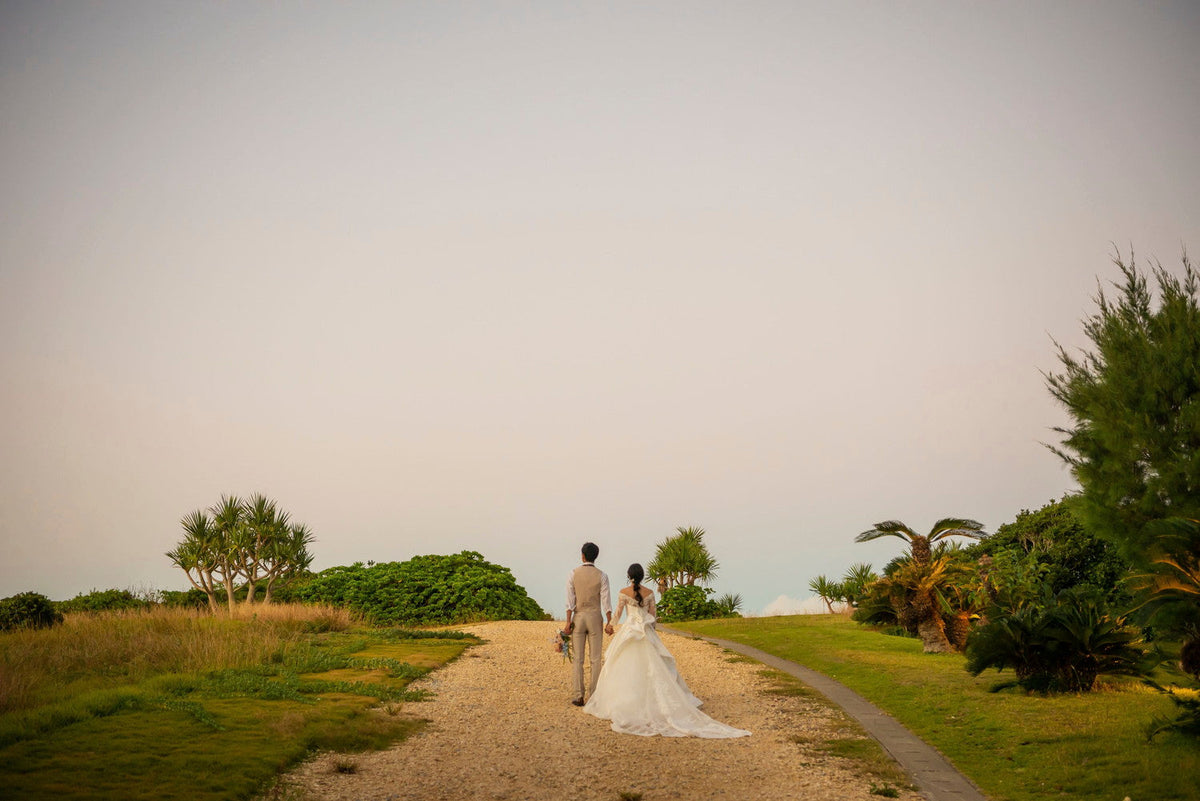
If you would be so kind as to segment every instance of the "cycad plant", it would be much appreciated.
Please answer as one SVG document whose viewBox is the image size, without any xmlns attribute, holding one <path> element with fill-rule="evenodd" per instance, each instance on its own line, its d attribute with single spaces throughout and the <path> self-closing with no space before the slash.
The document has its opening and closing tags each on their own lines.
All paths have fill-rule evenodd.
<svg viewBox="0 0 1200 801">
<path fill-rule="evenodd" d="M 1145 675 L 1150 665 L 1138 633 L 1127 625 L 1122 617 L 1112 615 L 1094 591 L 1072 588 L 1051 596 L 1048 591 L 1041 603 L 1026 605 L 1008 614 L 998 616 L 972 633 L 968 641 L 966 669 L 975 676 L 990 668 L 1014 671 L 1016 679 L 995 685 L 993 691 L 1015 686 L 1039 692 L 1089 692 L 1100 675 Z"/>
<path fill-rule="evenodd" d="M 912 560 L 920 565 L 929 563 L 932 557 L 932 545 L 949 537 L 958 536 L 980 539 L 985 535 L 982 524 L 974 520 L 963 518 L 944 518 L 935 523 L 928 534 L 920 535 L 901 521 L 893 520 L 878 523 L 871 529 L 863 532 L 855 538 L 855 542 L 866 542 L 886 536 L 894 536 L 908 541 Z"/>
<path fill-rule="evenodd" d="M 1180 665 L 1185 672 L 1200 680 L 1200 521 L 1184 518 L 1170 518 L 1150 524 L 1147 528 L 1153 535 L 1155 544 L 1151 552 L 1151 571 L 1138 577 L 1134 584 L 1145 594 L 1144 606 L 1157 616 L 1168 619 L 1175 629 L 1183 632 Z"/>
</svg>

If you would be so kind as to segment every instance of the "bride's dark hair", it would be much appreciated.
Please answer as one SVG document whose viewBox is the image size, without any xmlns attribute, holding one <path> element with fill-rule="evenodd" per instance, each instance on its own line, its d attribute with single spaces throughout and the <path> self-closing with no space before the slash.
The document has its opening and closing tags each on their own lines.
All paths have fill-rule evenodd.
<svg viewBox="0 0 1200 801">
<path fill-rule="evenodd" d="M 627 572 L 627 576 L 633 583 L 634 596 L 639 607 L 642 605 L 641 582 L 644 577 L 644 570 L 640 564 L 634 562 L 629 568 Z"/>
</svg>

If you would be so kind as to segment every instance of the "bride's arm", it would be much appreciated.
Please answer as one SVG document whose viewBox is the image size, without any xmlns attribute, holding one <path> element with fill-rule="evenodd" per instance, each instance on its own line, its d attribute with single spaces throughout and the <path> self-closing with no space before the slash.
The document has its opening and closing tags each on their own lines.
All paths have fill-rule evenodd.
<svg viewBox="0 0 1200 801">
<path fill-rule="evenodd" d="M 650 594 L 647 599 L 647 610 L 648 614 L 657 618 L 656 603 L 654 595 Z"/>
</svg>

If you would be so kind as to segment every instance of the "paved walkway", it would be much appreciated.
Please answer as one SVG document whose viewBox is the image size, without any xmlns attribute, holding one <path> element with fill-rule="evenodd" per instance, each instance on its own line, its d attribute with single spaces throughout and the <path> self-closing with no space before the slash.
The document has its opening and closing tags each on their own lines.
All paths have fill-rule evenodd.
<svg viewBox="0 0 1200 801">
<path fill-rule="evenodd" d="M 824 695 L 859 723 L 911 776 L 922 795 L 931 801 L 988 801 L 979 789 L 936 750 L 876 706 L 837 681 L 803 666 L 747 645 L 727 640 L 699 635 L 686 631 L 663 626 L 662 628 L 684 636 L 698 636 L 707 641 L 754 659 L 798 679 Z"/>
</svg>

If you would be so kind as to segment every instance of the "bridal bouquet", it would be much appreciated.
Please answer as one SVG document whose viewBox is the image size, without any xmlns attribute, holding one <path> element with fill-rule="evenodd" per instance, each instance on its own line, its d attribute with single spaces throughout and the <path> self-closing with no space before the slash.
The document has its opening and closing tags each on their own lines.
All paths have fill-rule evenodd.
<svg viewBox="0 0 1200 801">
<path fill-rule="evenodd" d="M 559 630 L 550 640 L 553 646 L 554 651 L 563 655 L 565 661 L 573 661 L 571 646 L 570 632 L 565 630 Z"/>
</svg>

